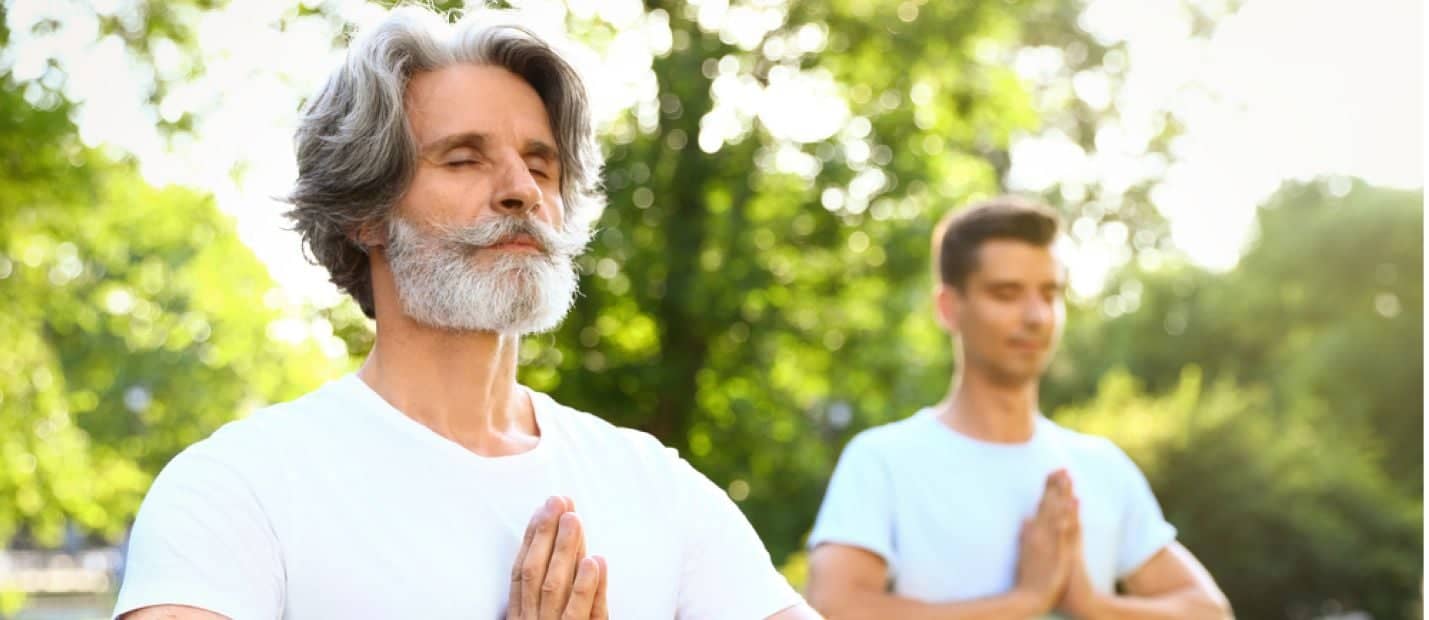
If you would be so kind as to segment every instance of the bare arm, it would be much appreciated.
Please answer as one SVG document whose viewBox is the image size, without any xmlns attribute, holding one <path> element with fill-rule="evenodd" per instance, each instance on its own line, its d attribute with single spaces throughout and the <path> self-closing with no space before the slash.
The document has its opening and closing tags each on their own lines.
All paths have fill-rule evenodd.
<svg viewBox="0 0 1429 620">
<path fill-rule="evenodd" d="M 158 605 L 136 609 L 121 616 L 119 620 L 228 620 L 227 616 L 220 615 L 201 608 L 179 605 Z"/>
<path fill-rule="evenodd" d="M 981 599 L 952 603 L 930 604 L 886 593 L 887 563 L 880 556 L 861 548 L 830 543 L 818 546 L 810 554 L 809 602 L 832 620 L 868 618 L 898 618 L 910 620 L 964 620 L 1031 617 L 1048 609 L 1051 603 L 1039 601 L 1036 594 L 1023 590 Z"/>
<path fill-rule="evenodd" d="M 1195 619 L 1220 620 L 1233 617 L 1228 601 L 1208 572 L 1192 554 L 1180 544 L 1173 542 L 1158 552 L 1123 582 L 1127 595 L 1110 595 L 1093 592 L 1079 574 L 1074 574 L 1060 609 L 1075 617 L 1094 620 L 1142 619 L 1147 620 Z"/>
<path fill-rule="evenodd" d="M 1127 595 L 1103 597 L 1085 617 L 1111 620 L 1124 619 L 1196 619 L 1219 620 L 1233 617 L 1228 601 L 1204 566 L 1182 545 L 1174 542 L 1157 553 L 1123 582 Z"/>
</svg>

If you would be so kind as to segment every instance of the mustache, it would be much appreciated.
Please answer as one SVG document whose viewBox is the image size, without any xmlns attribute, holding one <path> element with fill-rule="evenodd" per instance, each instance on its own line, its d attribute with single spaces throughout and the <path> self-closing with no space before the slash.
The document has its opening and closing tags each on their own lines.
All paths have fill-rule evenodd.
<svg viewBox="0 0 1429 620">
<path fill-rule="evenodd" d="M 483 249 L 511 241 L 521 236 L 530 237 L 544 254 L 555 257 L 573 258 L 585 251 L 591 237 L 588 232 L 563 227 L 558 229 L 544 222 L 527 217 L 513 216 L 491 216 L 471 224 L 463 225 L 444 224 L 432 227 L 434 236 L 444 242 L 473 249 Z"/>
</svg>

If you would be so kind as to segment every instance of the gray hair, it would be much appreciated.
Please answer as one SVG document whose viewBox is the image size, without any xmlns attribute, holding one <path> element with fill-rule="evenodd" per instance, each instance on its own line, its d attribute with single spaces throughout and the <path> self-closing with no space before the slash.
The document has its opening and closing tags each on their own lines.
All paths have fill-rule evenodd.
<svg viewBox="0 0 1429 620">
<path fill-rule="evenodd" d="M 565 226 L 586 230 L 599 216 L 605 204 L 600 185 L 602 161 L 592 126 L 585 87 L 575 69 L 545 40 L 518 22 L 514 12 L 485 10 L 468 14 L 453 24 L 431 10 L 414 6 L 398 7 L 353 41 L 345 59 L 306 107 L 295 137 L 298 178 L 286 200 L 294 207 L 285 214 L 293 220 L 311 260 L 327 268 L 333 283 L 351 295 L 369 318 L 375 318 L 369 261 L 366 251 L 354 240 L 358 229 L 387 222 L 393 207 L 407 190 L 417 165 L 417 145 L 408 123 L 404 96 L 408 82 L 416 74 L 459 64 L 479 64 L 503 67 L 530 83 L 546 107 L 560 159 L 560 189 L 565 208 Z"/>
</svg>

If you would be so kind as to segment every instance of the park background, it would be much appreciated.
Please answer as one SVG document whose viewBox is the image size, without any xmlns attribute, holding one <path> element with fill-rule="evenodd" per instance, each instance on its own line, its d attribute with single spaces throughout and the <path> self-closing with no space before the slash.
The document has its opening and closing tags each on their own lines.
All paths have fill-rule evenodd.
<svg viewBox="0 0 1429 620">
<path fill-rule="evenodd" d="M 655 434 L 731 494 L 791 580 L 804 579 L 803 543 L 842 445 L 859 430 L 901 418 L 943 396 L 952 370 L 950 344 L 931 319 L 928 233 L 940 214 L 1005 190 L 1046 199 L 1068 224 L 1059 248 L 1071 269 L 1067 334 L 1042 388 L 1044 412 L 1060 423 L 1113 438 L 1143 468 L 1182 540 L 1215 574 L 1241 618 L 1421 617 L 1423 480 L 1422 5 L 1412 0 L 690 0 L 522 2 L 549 30 L 568 32 L 593 91 L 610 199 L 591 250 L 581 262 L 583 296 L 558 332 L 526 338 L 521 380 L 571 405 Z M 0 542 L 0 618 L 102 617 L 120 541 L 154 475 L 178 450 L 259 406 L 292 398 L 356 366 L 372 342 L 370 324 L 303 259 L 274 199 L 295 176 L 290 140 L 301 103 L 338 59 L 346 33 L 380 15 L 382 5 L 353 0 L 0 0 Z M 64 590 L 97 591 L 91 611 L 63 611 Z"/>
</svg>

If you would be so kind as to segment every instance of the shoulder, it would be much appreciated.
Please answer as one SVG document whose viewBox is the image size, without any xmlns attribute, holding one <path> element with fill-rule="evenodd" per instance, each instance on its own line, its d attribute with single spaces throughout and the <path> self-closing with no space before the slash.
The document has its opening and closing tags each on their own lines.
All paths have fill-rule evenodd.
<svg viewBox="0 0 1429 620">
<path fill-rule="evenodd" d="M 913 414 L 899 420 L 866 429 L 855 435 L 845 447 L 845 453 L 874 454 L 886 456 L 907 453 L 910 446 L 925 440 L 929 436 L 930 422 L 936 422 L 929 417 L 927 410 L 919 410 Z"/>
<path fill-rule="evenodd" d="M 1140 474 L 1139 468 L 1123 449 L 1106 437 L 1081 432 L 1065 427 L 1043 418 L 1040 424 L 1045 424 L 1062 449 L 1067 451 L 1080 462 L 1097 468 L 1105 473 L 1117 475 Z"/>
<path fill-rule="evenodd" d="M 628 461 L 644 465 L 656 465 L 677 457 L 674 450 L 665 446 L 659 439 L 648 433 L 635 429 L 618 426 L 594 414 L 559 403 L 553 397 L 537 392 L 531 391 L 536 406 L 544 408 L 549 420 L 554 422 L 555 430 L 563 435 L 562 442 L 575 451 L 591 453 L 608 460 L 612 459 Z"/>
<path fill-rule="evenodd" d="M 703 500 L 716 496 L 727 501 L 727 496 L 673 448 L 665 445 L 653 435 L 636 429 L 617 426 L 592 414 L 557 403 L 547 396 L 540 395 L 538 405 L 544 400 L 548 417 L 561 435 L 561 450 L 566 453 L 562 458 L 578 461 L 586 466 L 599 466 L 604 478 L 618 480 L 633 492 L 643 496 L 679 498 L 676 503 L 704 505 Z"/>
<path fill-rule="evenodd" d="M 331 415 L 343 410 L 335 381 L 291 401 L 264 406 L 240 418 L 222 425 L 207 437 L 187 447 L 165 466 L 164 471 L 177 475 L 187 470 L 209 471 L 220 468 L 249 479 L 279 472 L 288 456 L 302 453 L 301 447 L 322 434 L 324 428 L 331 428 Z"/>
<path fill-rule="evenodd" d="M 659 441 L 653 436 L 640 430 L 617 426 L 594 414 L 560 403 L 550 396 L 536 391 L 530 391 L 536 407 L 544 409 L 549 419 L 555 421 L 561 431 L 581 443 L 595 442 L 612 444 L 627 449 L 650 449 L 651 445 L 659 446 Z"/>
</svg>

